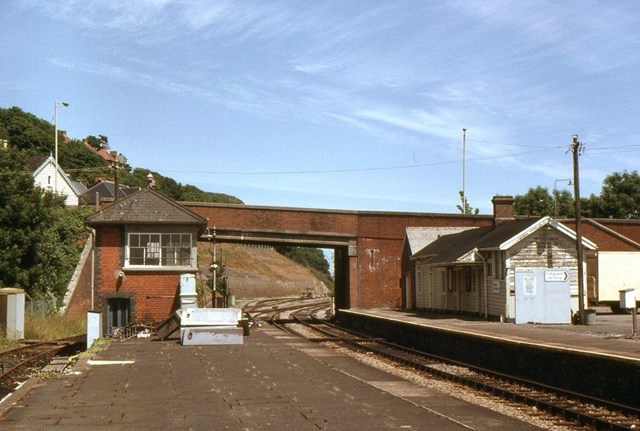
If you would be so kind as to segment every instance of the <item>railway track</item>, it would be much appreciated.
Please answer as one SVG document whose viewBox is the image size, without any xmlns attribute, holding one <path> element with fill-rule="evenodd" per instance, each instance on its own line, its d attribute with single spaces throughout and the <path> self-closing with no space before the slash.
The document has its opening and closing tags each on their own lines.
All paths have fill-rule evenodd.
<svg viewBox="0 0 640 431">
<path fill-rule="evenodd" d="M 274 316 L 279 316 L 277 320 L 281 321 L 285 320 L 285 313 L 290 313 L 306 309 L 310 307 L 319 307 L 326 310 L 331 302 L 328 298 L 278 298 L 247 303 L 243 308 L 243 314 L 248 316 L 255 321 L 267 321 L 273 323 Z"/>
<path fill-rule="evenodd" d="M 273 323 L 279 328 L 319 343 L 331 342 L 340 344 L 359 351 L 375 354 L 393 362 L 407 366 L 424 373 L 468 386 L 513 402 L 533 406 L 539 411 L 543 411 L 555 416 L 557 424 L 571 429 L 590 430 L 640 430 L 640 410 L 626 406 L 533 382 L 495 372 L 400 346 L 339 327 L 316 317 L 314 307 L 307 307 L 291 314 L 294 319 L 280 320 L 276 319 Z M 305 330 L 300 330 L 300 326 L 304 326 Z"/>
<path fill-rule="evenodd" d="M 52 363 L 52 359 L 62 352 L 69 351 L 75 351 L 84 345 L 85 335 L 81 335 L 64 339 L 30 343 L 24 346 L 0 352 L 0 399 L 14 390 L 18 383 L 24 380 L 37 370 L 41 370 L 46 366 Z M 64 361 L 57 361 L 60 362 L 52 367 L 52 371 L 61 371 L 64 367 Z"/>
</svg>

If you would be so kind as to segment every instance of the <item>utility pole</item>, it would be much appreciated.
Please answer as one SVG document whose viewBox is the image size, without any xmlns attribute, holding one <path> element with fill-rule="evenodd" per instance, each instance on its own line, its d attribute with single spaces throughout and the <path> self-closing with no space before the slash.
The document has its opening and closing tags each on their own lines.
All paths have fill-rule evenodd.
<svg viewBox="0 0 640 431">
<path fill-rule="evenodd" d="M 465 190 L 466 176 L 466 132 L 467 128 L 462 128 L 463 136 L 462 136 L 463 144 L 463 148 L 462 171 L 462 213 L 466 215 L 467 210 Z"/>
<path fill-rule="evenodd" d="M 112 162 L 112 167 L 114 170 L 114 202 L 117 202 L 119 198 L 119 177 L 118 170 L 126 164 L 127 160 L 122 154 L 112 154 L 114 158 Z"/>
<path fill-rule="evenodd" d="M 586 324 L 585 319 L 584 294 L 583 252 L 581 228 L 580 190 L 579 171 L 579 157 L 585 146 L 578 141 L 578 135 L 573 135 L 572 145 L 570 150 L 573 154 L 574 188 L 575 209 L 576 239 L 576 245 L 578 264 L 578 296 L 579 316 L 580 324 Z"/>
<path fill-rule="evenodd" d="M 65 101 L 54 101 L 54 134 L 55 156 L 55 163 L 54 186 L 54 193 L 56 194 L 58 193 L 57 182 L 59 165 L 58 162 L 58 133 L 57 116 L 58 104 L 68 108 L 69 104 Z"/>
</svg>

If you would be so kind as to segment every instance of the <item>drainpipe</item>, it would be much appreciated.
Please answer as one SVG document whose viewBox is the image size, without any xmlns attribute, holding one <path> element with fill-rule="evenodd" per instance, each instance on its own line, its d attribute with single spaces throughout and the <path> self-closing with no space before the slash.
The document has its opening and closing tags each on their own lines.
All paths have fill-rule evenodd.
<svg viewBox="0 0 640 431">
<path fill-rule="evenodd" d="M 94 295 L 95 281 L 95 256 L 96 234 L 94 229 L 91 229 L 91 239 L 92 243 L 91 258 L 91 280 L 90 284 L 91 296 L 91 310 L 94 310 L 94 306 L 95 304 L 94 300 L 95 294 Z"/>
<path fill-rule="evenodd" d="M 474 251 L 477 256 L 482 260 L 483 266 L 482 282 L 483 286 L 484 294 L 484 315 L 485 319 L 488 319 L 488 293 L 486 273 L 487 271 L 487 263 L 485 258 L 480 254 L 476 248 Z"/>
</svg>

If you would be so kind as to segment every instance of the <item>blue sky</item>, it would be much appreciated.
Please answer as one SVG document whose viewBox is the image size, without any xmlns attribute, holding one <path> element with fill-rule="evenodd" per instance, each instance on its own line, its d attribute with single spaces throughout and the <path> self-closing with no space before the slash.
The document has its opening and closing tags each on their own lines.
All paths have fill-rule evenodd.
<svg viewBox="0 0 640 431">
<path fill-rule="evenodd" d="M 70 107 L 58 109 L 58 125 L 73 138 L 102 134 L 108 136 L 112 148 L 124 154 L 132 166 L 148 168 L 205 190 L 233 194 L 248 204 L 322 208 L 455 213 L 462 184 L 462 128 L 466 128 L 465 189 L 470 205 L 490 214 L 492 195 L 522 194 L 535 185 L 563 188 L 573 174 L 571 154 L 567 152 L 573 133 L 586 145 L 580 162 L 581 196 L 600 192 L 603 179 L 612 172 L 637 169 L 640 152 L 640 7 L 637 1 L 309 1 L 181 1 L 7 0 L 0 2 L 0 17 L 3 33 L 0 43 L 0 107 L 17 106 L 53 123 L 54 100 L 68 100 Z"/>
</svg>

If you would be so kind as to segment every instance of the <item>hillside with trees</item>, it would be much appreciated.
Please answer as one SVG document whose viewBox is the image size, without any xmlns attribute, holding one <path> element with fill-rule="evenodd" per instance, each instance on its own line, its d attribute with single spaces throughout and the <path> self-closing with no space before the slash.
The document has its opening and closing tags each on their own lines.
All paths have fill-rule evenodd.
<svg viewBox="0 0 640 431">
<path fill-rule="evenodd" d="M 16 107 L 0 109 L 0 196 L 0 287 L 23 287 L 32 298 L 54 298 L 61 301 L 89 232 L 84 225 L 84 219 L 92 210 L 86 207 L 66 208 L 62 198 L 36 188 L 27 164 L 29 157 L 53 154 L 55 144 L 54 125 Z M 88 136 L 83 139 L 72 139 L 59 130 L 58 143 L 58 155 L 60 166 L 71 179 L 82 182 L 90 188 L 98 178 L 113 179 L 114 173 L 112 165 L 98 154 L 98 150 L 109 150 L 108 137 L 104 135 Z M 126 164 L 118 171 L 119 183 L 131 187 L 146 187 L 147 175 L 151 173 L 154 177 L 157 189 L 174 200 L 187 201 L 243 204 L 241 200 L 231 195 L 203 191 L 192 185 L 184 185 L 155 171 L 140 167 L 134 168 Z M 319 249 L 308 249 L 293 247 L 281 247 L 280 252 L 307 267 L 312 268 L 314 273 L 324 281 L 330 280 L 327 263 Z"/>
<path fill-rule="evenodd" d="M 47 155 L 53 153 L 55 145 L 54 125 L 16 107 L 5 109 L 0 108 L 0 140 L 6 140 L 8 144 L 7 151 L 25 163 L 29 157 L 37 155 Z M 98 178 L 113 179 L 114 173 L 111 164 L 98 155 L 97 151 L 101 148 L 109 150 L 108 137 L 101 135 L 95 136 L 91 135 L 83 139 L 68 138 L 62 131 L 58 131 L 58 157 L 60 166 L 71 179 L 82 182 L 88 187 L 92 186 Z M 174 200 L 222 203 L 243 203 L 237 197 L 221 193 L 206 192 L 192 185 L 184 185 L 171 178 L 145 168 L 133 168 L 126 164 L 118 171 L 120 184 L 132 187 L 145 187 L 147 183 L 146 175 L 153 174 L 157 189 Z"/>
</svg>

